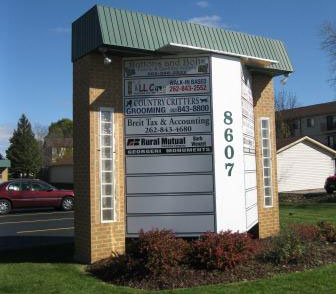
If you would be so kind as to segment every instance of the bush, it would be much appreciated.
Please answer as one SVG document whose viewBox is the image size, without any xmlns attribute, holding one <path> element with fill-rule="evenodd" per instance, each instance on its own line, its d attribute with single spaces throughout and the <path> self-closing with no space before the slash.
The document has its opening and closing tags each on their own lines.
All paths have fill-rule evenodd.
<svg viewBox="0 0 336 294">
<path fill-rule="evenodd" d="M 326 222 L 323 221 L 318 224 L 319 231 L 320 229 L 320 233 L 324 238 L 325 240 L 331 243 L 335 243 L 336 241 L 336 225 Z"/>
<path fill-rule="evenodd" d="M 112 253 L 111 257 L 104 260 L 98 262 L 88 267 L 89 272 L 99 277 L 103 280 L 108 281 L 113 281 L 118 284 L 123 284 L 123 282 L 138 278 L 142 272 L 141 270 L 142 266 L 138 261 L 129 255 L 123 254 Z"/>
<path fill-rule="evenodd" d="M 173 276 L 177 276 L 179 271 L 177 267 L 181 264 L 187 254 L 189 245 L 185 240 L 176 238 L 174 234 L 170 231 L 162 230 L 154 230 L 147 232 L 140 231 L 138 239 L 128 240 L 126 248 L 126 253 L 122 254 L 112 253 L 111 257 L 90 266 L 88 271 L 100 277 L 104 280 L 113 281 L 118 284 L 127 284 L 127 281 L 136 280 L 140 281 L 149 277 L 158 284 L 166 283 Z"/>
<path fill-rule="evenodd" d="M 170 231 L 157 229 L 147 232 L 140 231 L 138 240 L 136 241 L 131 254 L 143 265 L 146 272 L 154 275 L 167 274 L 173 271 L 173 268 L 181 264 L 187 253 L 189 246 L 185 240 L 178 238 Z"/>
<path fill-rule="evenodd" d="M 297 235 L 297 238 L 303 242 L 310 241 L 320 241 L 321 239 L 321 235 L 319 227 L 315 225 L 305 224 L 292 224 L 294 225 L 290 225 L 289 229 L 295 234 Z"/>
<path fill-rule="evenodd" d="M 297 264 L 301 262 L 310 255 L 311 250 L 310 243 L 303 241 L 302 236 L 293 230 L 286 230 L 279 235 L 272 238 L 268 240 L 268 245 L 264 251 L 260 256 L 263 260 L 277 264 Z"/>
<path fill-rule="evenodd" d="M 199 268 L 224 270 L 230 268 L 232 268 L 238 264 L 244 262 L 256 253 L 256 243 L 247 233 L 233 233 L 229 230 L 224 232 L 216 233 L 205 233 L 200 239 L 193 242 L 191 246 L 189 261 L 192 265 Z"/>
</svg>

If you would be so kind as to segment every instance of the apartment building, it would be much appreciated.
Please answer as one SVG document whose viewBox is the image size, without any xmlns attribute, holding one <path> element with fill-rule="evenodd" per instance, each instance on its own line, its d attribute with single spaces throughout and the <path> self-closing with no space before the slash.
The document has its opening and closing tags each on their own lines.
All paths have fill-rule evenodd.
<svg viewBox="0 0 336 294">
<path fill-rule="evenodd" d="M 288 132 L 283 138 L 279 132 L 277 134 L 277 148 L 279 149 L 297 140 L 302 137 L 307 136 L 314 139 L 331 148 L 336 150 L 336 101 L 332 102 L 307 106 L 281 111 L 279 116 L 288 126 Z"/>
</svg>

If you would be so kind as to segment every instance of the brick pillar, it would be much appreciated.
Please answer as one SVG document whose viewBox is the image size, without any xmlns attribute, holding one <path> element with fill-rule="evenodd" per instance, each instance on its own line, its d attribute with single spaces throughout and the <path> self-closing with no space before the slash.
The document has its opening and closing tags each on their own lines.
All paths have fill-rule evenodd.
<svg viewBox="0 0 336 294">
<path fill-rule="evenodd" d="M 252 86 L 254 102 L 255 129 L 256 145 L 256 158 L 257 180 L 258 202 L 259 226 L 259 235 L 261 239 L 279 233 L 279 207 L 278 196 L 277 173 L 276 143 L 275 124 L 274 90 L 273 87 L 272 77 L 261 74 L 254 74 L 252 79 L 253 81 L 253 86 Z M 270 120 L 271 157 L 272 165 L 273 207 L 267 208 L 264 207 L 263 174 L 262 149 L 260 119 L 262 117 L 268 117 Z"/>
<path fill-rule="evenodd" d="M 75 259 L 84 263 L 91 263 L 110 256 L 113 251 L 121 253 L 125 251 L 125 229 L 124 162 L 124 144 L 123 125 L 124 121 L 122 99 L 122 61 L 120 57 L 114 57 L 110 65 L 104 65 L 102 54 L 92 53 L 74 62 L 73 69 L 73 108 L 74 130 L 74 187 L 76 200 L 75 207 Z M 116 221 L 112 223 L 101 223 L 100 204 L 100 177 L 99 162 L 100 158 L 99 141 L 99 107 L 114 107 L 115 143 L 116 154 L 115 163 L 116 191 Z"/>
</svg>

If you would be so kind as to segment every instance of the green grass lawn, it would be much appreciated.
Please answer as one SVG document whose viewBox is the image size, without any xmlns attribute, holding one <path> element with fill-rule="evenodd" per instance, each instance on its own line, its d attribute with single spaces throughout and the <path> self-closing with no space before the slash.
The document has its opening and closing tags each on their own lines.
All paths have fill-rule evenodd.
<svg viewBox="0 0 336 294">
<path fill-rule="evenodd" d="M 172 291 L 160 291 L 152 292 L 133 289 L 125 287 L 117 287 L 101 282 L 85 273 L 83 266 L 74 264 L 28 263 L 14 263 L 0 266 L 0 293 L 31 294 L 41 293 L 42 294 L 54 294 L 58 293 L 71 294 L 77 294 L 81 293 L 90 294 L 108 294 L 123 293 L 127 294 L 146 293 L 161 293 L 192 294 L 220 293 L 225 294 L 244 294 L 242 293 L 255 294 L 259 293 L 276 294 L 297 293 L 304 294 L 325 293 L 327 294 L 336 293 L 336 265 L 328 266 L 317 269 L 299 273 L 279 275 L 268 280 L 262 280 L 224 285 L 218 285 L 187 289 L 180 289 Z"/>
<path fill-rule="evenodd" d="M 336 223 L 336 203 L 311 203 L 307 204 L 281 204 L 280 209 L 280 219 L 281 227 L 285 227 L 289 224 L 294 223 L 309 223 L 313 224 L 322 221 L 326 221 Z"/>
<path fill-rule="evenodd" d="M 118 287 L 104 283 L 87 274 L 84 266 L 72 263 L 73 247 L 72 243 L 64 245 L 51 246 L 35 249 L 29 249 L 17 251 L 0 252 L 0 293 L 47 294 L 69 293 L 74 294 L 88 294 L 123 293 L 127 294 L 146 293 L 209 294 L 236 294 L 260 294 L 264 293 L 271 294 L 289 294 L 293 293 L 308 294 L 327 294 L 336 293 L 336 265 L 325 266 L 320 268 L 299 273 L 283 274 L 268 279 L 223 285 L 214 285 L 188 289 L 180 289 L 168 291 L 145 291 L 122 287 Z M 283 228 L 290 223 L 315 223 L 322 220 L 326 220 L 336 223 L 336 203 L 319 203 L 315 204 L 296 205 L 292 204 L 281 205 L 280 212 L 281 224 Z"/>
</svg>

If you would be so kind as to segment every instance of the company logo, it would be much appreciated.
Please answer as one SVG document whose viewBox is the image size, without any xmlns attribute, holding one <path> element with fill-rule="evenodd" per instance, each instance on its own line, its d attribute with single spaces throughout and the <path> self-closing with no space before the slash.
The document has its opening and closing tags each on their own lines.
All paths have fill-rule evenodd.
<svg viewBox="0 0 336 294">
<path fill-rule="evenodd" d="M 132 101 L 133 102 L 132 100 L 128 100 L 126 103 L 126 107 L 132 107 L 132 103 L 133 105 Z"/>
<path fill-rule="evenodd" d="M 140 144 L 140 139 L 128 139 L 127 142 L 127 146 L 139 146 Z"/>
</svg>

